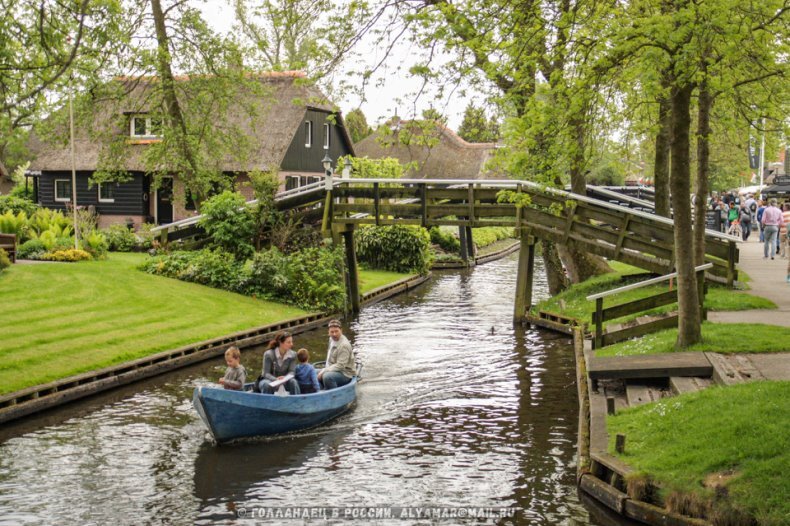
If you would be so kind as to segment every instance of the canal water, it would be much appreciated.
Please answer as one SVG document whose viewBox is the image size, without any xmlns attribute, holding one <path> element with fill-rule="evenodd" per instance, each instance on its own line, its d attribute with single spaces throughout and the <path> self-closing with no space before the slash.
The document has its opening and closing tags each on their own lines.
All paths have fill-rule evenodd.
<svg viewBox="0 0 790 526">
<path fill-rule="evenodd" d="M 577 408 L 573 352 L 569 339 L 535 329 L 513 329 L 512 317 L 517 255 L 467 271 L 445 271 L 417 290 L 363 309 L 346 330 L 364 366 L 356 409 L 325 427 L 293 436 L 216 447 L 190 404 L 193 387 L 217 380 L 224 373 L 224 360 L 217 359 L 0 428 L 0 524 L 204 524 L 244 522 L 237 515 L 254 513 L 261 507 L 312 506 L 461 506 L 518 508 L 515 518 L 487 521 L 503 524 L 567 525 L 595 524 L 579 501 L 575 491 Z M 324 359 L 327 340 L 324 329 L 297 336 L 295 346 L 309 348 L 314 359 Z M 242 363 L 257 376 L 263 350 L 243 350 Z M 536 297 L 546 296 L 545 279 L 538 264 Z M 431 521 L 411 519 L 396 524 L 427 524 Z M 303 521 L 272 520 L 273 524 L 298 524 Z"/>
</svg>

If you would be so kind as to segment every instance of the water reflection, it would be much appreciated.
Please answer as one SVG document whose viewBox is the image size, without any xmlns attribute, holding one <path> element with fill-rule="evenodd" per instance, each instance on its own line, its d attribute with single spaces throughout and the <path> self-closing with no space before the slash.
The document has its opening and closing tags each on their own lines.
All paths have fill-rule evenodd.
<svg viewBox="0 0 790 526">
<path fill-rule="evenodd" d="M 523 510 L 514 524 L 591 524 L 576 496 L 574 459 L 577 412 L 572 351 L 567 339 L 536 330 L 514 330 L 511 323 L 516 257 L 460 273 L 444 273 L 414 292 L 367 308 L 346 330 L 366 368 L 355 410 L 327 426 L 303 434 L 215 447 L 190 405 L 192 387 L 221 377 L 224 366 L 220 359 L 136 386 L 122 396 L 108 395 L 74 405 L 54 419 L 46 416 L 5 431 L 0 448 L 0 523 L 36 524 L 57 516 L 60 523 L 193 523 L 232 522 L 238 509 L 259 506 L 517 506 Z M 298 336 L 296 345 L 309 348 L 314 359 L 323 359 L 327 343 L 325 329 Z M 242 361 L 250 371 L 259 371 L 262 350 L 244 351 Z M 545 293 L 545 281 L 537 280 L 538 293 Z"/>
</svg>

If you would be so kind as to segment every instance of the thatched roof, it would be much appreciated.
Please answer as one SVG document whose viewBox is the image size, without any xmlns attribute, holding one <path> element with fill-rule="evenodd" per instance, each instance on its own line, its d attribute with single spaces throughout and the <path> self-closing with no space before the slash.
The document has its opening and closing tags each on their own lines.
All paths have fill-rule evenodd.
<svg viewBox="0 0 790 526">
<path fill-rule="evenodd" d="M 404 121 L 394 118 L 371 135 L 354 145 L 356 156 L 373 158 L 394 157 L 402 163 L 416 163 L 416 168 L 410 168 L 404 176 L 410 178 L 443 179 L 481 179 L 496 176 L 486 170 L 485 165 L 496 150 L 496 143 L 469 143 L 441 123 L 434 121 Z"/>
<path fill-rule="evenodd" d="M 223 125 L 241 132 L 252 146 L 248 161 L 229 156 L 217 164 L 224 171 L 249 171 L 255 169 L 265 170 L 279 167 L 295 134 L 300 130 L 305 111 L 309 108 L 335 113 L 335 109 L 320 91 L 307 83 L 302 72 L 270 72 L 246 75 L 260 82 L 260 89 L 241 91 L 224 112 Z M 113 156 L 108 147 L 113 139 L 126 138 L 123 168 L 130 171 L 146 171 L 142 157 L 146 147 L 157 139 L 137 139 L 129 137 L 128 115 L 151 112 L 154 104 L 151 86 L 159 80 L 149 77 L 119 77 L 114 81 L 123 91 L 123 97 L 96 103 L 92 111 L 93 123 L 76 132 L 75 143 L 76 170 L 94 171 L 107 155 Z M 36 156 L 29 169 L 47 171 L 71 169 L 70 151 L 67 141 L 43 143 L 35 137 L 29 143 Z M 187 109 L 190 103 L 189 83 L 199 83 L 201 78 L 176 77 L 182 103 Z M 347 133 L 340 117 L 341 133 Z M 87 127 L 92 127 L 92 133 L 88 133 Z M 352 144 L 350 138 L 346 137 L 348 144 Z"/>
</svg>

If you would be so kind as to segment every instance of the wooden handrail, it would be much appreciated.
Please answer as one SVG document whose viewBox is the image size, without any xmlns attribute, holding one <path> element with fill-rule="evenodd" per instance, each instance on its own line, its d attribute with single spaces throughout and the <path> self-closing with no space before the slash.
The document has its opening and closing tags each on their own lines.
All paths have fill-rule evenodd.
<svg viewBox="0 0 790 526">
<path fill-rule="evenodd" d="M 618 293 L 636 289 L 662 282 L 677 277 L 677 271 L 669 274 L 625 286 L 595 294 L 587 296 L 586 300 L 591 301 L 610 296 Z M 697 272 L 707 270 L 713 267 L 713 263 L 707 263 L 702 265 L 695 267 L 694 271 Z"/>
</svg>

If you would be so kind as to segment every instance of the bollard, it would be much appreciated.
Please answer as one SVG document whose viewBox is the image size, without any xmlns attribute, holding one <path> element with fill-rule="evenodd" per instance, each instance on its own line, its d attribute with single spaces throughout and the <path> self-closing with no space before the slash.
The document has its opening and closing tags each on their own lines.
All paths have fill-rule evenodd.
<svg viewBox="0 0 790 526">
<path fill-rule="evenodd" d="M 621 454 L 624 453 L 625 444 L 626 436 L 623 434 L 617 434 L 616 437 L 615 448 L 616 452 Z"/>
<path fill-rule="evenodd" d="M 616 414 L 615 413 L 615 401 L 614 397 L 611 397 L 611 396 L 606 398 L 607 410 L 607 414 L 612 415 Z"/>
</svg>

